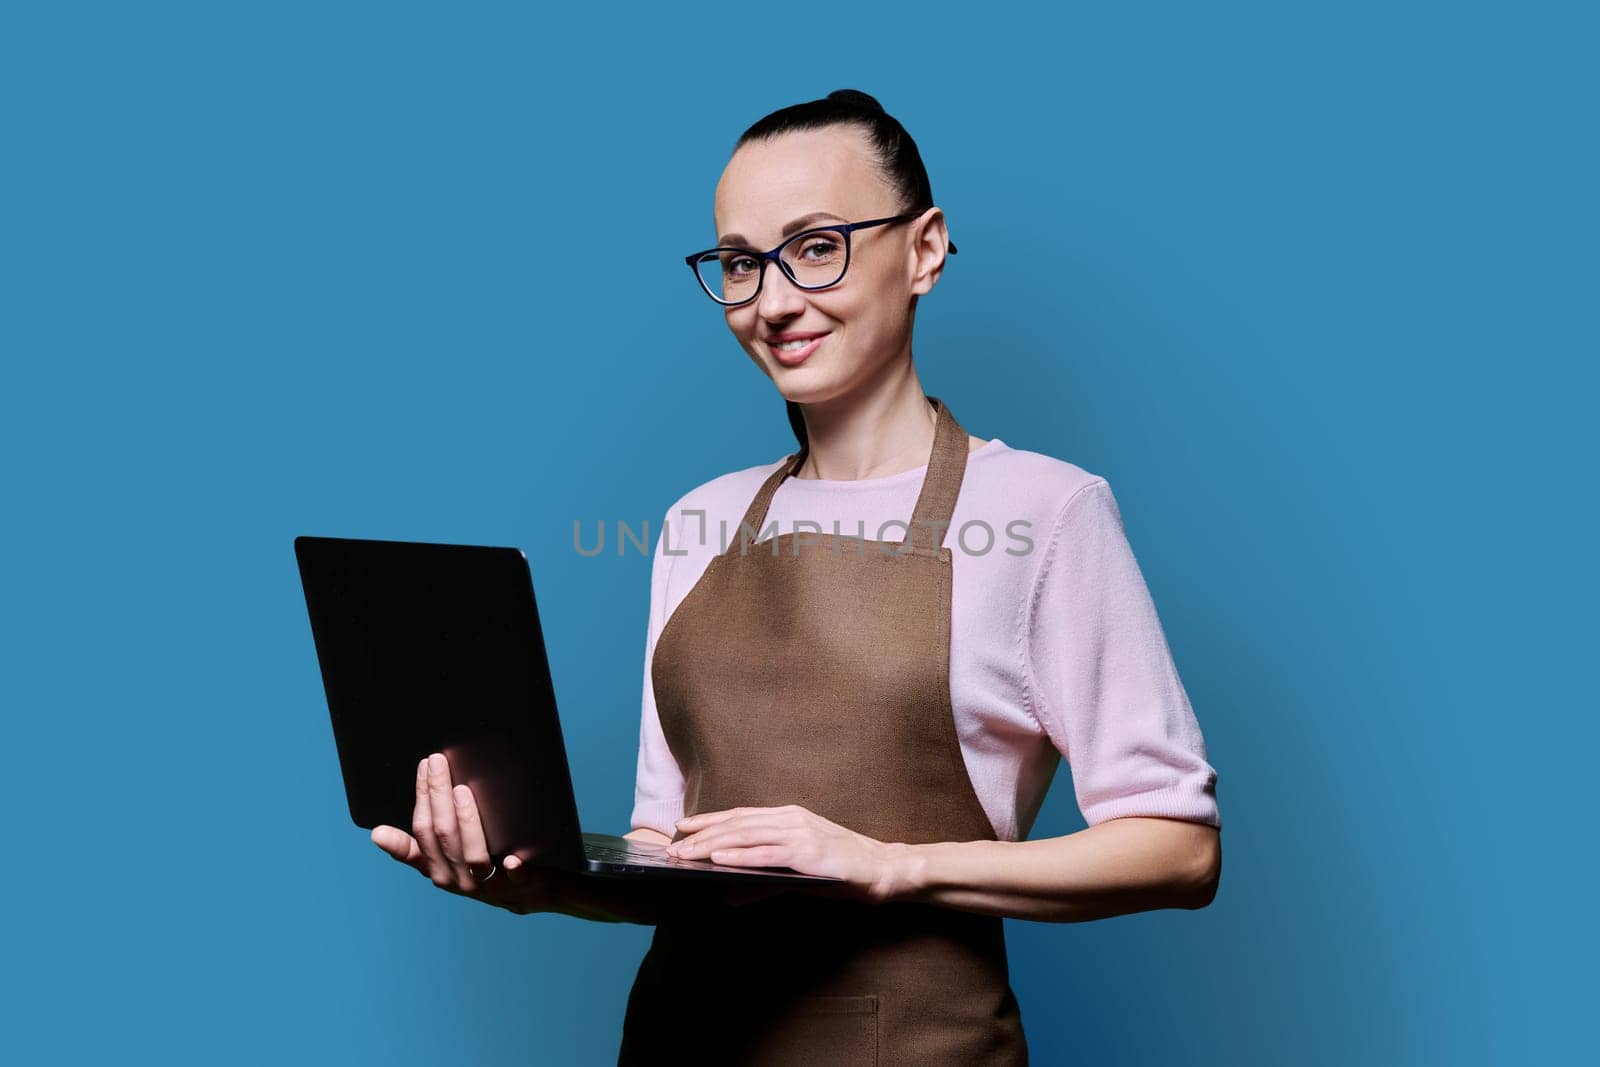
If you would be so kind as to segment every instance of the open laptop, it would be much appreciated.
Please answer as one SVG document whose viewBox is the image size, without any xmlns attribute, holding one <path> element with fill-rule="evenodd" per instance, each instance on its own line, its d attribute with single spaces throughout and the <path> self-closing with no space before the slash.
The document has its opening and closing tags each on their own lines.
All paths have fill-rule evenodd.
<svg viewBox="0 0 1600 1067">
<path fill-rule="evenodd" d="M 527 863 L 611 876 L 717 880 L 762 879 L 765 884 L 839 882 L 838 878 L 803 874 L 790 868 L 737 867 L 667 856 L 662 846 L 581 830 L 527 557 L 517 548 L 302 536 L 294 544 L 351 815 L 358 827 L 412 827 L 417 762 L 434 751 L 446 755 L 453 780 L 473 788 L 492 857 L 517 854 Z"/>
</svg>

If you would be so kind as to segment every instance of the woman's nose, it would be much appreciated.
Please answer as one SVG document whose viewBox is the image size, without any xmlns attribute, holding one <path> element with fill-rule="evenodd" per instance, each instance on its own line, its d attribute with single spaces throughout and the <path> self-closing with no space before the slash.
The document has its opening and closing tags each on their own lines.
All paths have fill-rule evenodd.
<svg viewBox="0 0 1600 1067">
<path fill-rule="evenodd" d="M 805 306 L 805 291 L 799 288 L 776 263 L 769 263 L 756 303 L 757 311 L 764 319 L 775 320 L 789 318 Z"/>
</svg>

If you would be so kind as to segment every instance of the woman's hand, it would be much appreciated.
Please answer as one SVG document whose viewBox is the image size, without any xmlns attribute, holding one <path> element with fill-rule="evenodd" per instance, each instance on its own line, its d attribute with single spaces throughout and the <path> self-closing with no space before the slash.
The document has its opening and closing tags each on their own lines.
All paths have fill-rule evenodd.
<svg viewBox="0 0 1600 1067">
<path fill-rule="evenodd" d="M 469 896 L 519 914 L 550 910 L 556 895 L 559 872 L 526 867 L 516 855 L 501 858 L 497 871 L 491 872 L 492 862 L 472 789 L 464 784 L 452 786 L 448 761 L 437 752 L 419 762 L 416 777 L 416 796 L 411 835 L 396 827 L 381 825 L 372 830 L 371 840 L 390 855 L 424 873 L 439 887 L 455 894 Z"/>
<path fill-rule="evenodd" d="M 686 835 L 667 847 L 669 855 L 707 860 L 728 866 L 789 867 L 804 874 L 827 875 L 845 879 L 842 884 L 817 883 L 816 891 L 882 903 L 895 898 L 899 860 L 908 846 L 881 842 L 841 826 L 796 804 L 779 807 L 743 807 L 685 817 L 675 826 Z"/>
</svg>

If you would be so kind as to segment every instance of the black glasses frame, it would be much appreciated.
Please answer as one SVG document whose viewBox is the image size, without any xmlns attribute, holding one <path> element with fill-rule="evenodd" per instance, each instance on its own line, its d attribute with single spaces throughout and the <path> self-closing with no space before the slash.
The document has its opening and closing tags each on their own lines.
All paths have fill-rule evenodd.
<svg viewBox="0 0 1600 1067">
<path fill-rule="evenodd" d="M 858 230 L 897 223 L 917 218 L 923 212 L 915 212 L 857 222 L 816 227 L 794 234 L 772 250 L 765 252 L 730 246 L 719 246 L 686 256 L 685 261 L 703 291 L 720 305 L 727 307 L 740 306 L 756 299 L 763 288 L 767 264 L 776 263 L 790 281 L 799 288 L 809 291 L 826 289 L 839 284 L 847 274 L 851 255 L 851 235 Z M 838 278 L 824 285 L 810 286 L 801 283 L 781 257 L 782 251 L 794 242 L 813 235 L 827 232 L 842 233 L 845 250 L 845 261 Z M 727 301 L 711 291 L 697 265 L 710 256 L 724 252 L 736 252 L 748 255 L 759 261 L 757 286 L 750 296 L 742 300 Z M 947 247 L 950 254 L 957 253 L 953 242 Z"/>
</svg>

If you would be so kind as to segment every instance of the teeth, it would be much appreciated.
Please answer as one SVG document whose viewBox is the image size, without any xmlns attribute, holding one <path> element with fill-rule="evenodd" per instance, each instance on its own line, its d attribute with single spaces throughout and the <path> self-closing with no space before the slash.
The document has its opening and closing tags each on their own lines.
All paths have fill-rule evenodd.
<svg viewBox="0 0 1600 1067">
<path fill-rule="evenodd" d="M 783 342 L 776 345 L 779 350 L 796 350 L 809 344 L 816 339 L 814 338 L 804 340 Z"/>
</svg>

